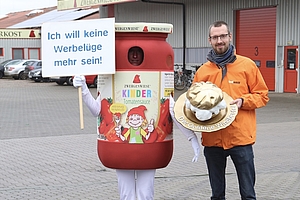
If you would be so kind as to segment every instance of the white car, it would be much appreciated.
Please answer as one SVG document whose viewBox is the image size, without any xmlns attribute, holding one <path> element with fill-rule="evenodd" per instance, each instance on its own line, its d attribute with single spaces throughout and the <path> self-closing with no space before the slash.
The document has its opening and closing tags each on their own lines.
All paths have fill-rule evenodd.
<svg viewBox="0 0 300 200">
<path fill-rule="evenodd" d="M 39 61 L 36 59 L 23 59 L 21 60 L 17 60 L 13 61 L 7 65 L 5 67 L 4 72 L 4 76 L 8 76 L 12 77 L 16 80 L 21 79 L 26 79 L 27 77 L 28 76 L 23 76 L 24 72 L 26 66 L 31 64 L 33 62 Z"/>
</svg>

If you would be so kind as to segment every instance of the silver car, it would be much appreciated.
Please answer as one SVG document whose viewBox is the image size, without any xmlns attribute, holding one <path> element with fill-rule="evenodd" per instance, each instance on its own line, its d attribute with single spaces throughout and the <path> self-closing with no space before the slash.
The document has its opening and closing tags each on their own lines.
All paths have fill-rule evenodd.
<svg viewBox="0 0 300 200">
<path fill-rule="evenodd" d="M 6 66 L 10 64 L 11 62 L 16 61 L 12 59 L 7 59 L 9 60 L 6 60 L 0 63 L 0 79 L 2 79 L 4 75 L 5 67 Z M 16 60 L 20 60 L 21 59 L 16 59 Z"/>
<path fill-rule="evenodd" d="M 5 67 L 4 72 L 4 76 L 8 76 L 14 78 L 15 80 L 22 79 L 22 80 L 27 78 L 27 76 L 24 76 L 24 72 L 25 68 L 27 65 L 31 65 L 34 62 L 38 60 L 34 59 L 31 59 L 27 60 L 23 59 L 21 60 L 17 60 L 13 61 L 7 65 Z"/>
</svg>

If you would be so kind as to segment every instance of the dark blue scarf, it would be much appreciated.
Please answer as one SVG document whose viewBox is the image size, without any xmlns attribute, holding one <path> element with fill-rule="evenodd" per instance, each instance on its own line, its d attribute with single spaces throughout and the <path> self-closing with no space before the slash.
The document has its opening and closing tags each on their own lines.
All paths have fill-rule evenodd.
<svg viewBox="0 0 300 200">
<path fill-rule="evenodd" d="M 236 55 L 235 57 L 234 50 L 235 48 L 231 43 L 228 49 L 225 53 L 221 54 L 216 54 L 216 53 L 213 49 L 208 53 L 207 58 L 210 61 L 214 63 L 219 67 L 222 69 L 222 81 L 225 76 L 227 72 L 226 64 L 231 63 L 233 63 L 236 59 Z"/>
</svg>

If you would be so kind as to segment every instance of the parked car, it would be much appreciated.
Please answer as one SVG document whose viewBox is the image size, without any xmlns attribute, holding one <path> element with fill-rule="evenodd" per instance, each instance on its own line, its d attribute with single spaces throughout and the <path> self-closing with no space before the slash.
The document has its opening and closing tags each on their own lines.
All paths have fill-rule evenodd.
<svg viewBox="0 0 300 200">
<path fill-rule="evenodd" d="M 68 85 L 73 85 L 73 79 L 72 75 L 70 78 L 69 76 L 65 77 L 61 77 L 57 76 L 59 77 L 50 77 L 50 81 L 56 82 L 59 85 L 64 85 L 66 83 Z M 85 75 L 86 81 L 87 86 L 90 87 L 92 84 L 95 87 L 97 87 L 98 75 Z"/>
<path fill-rule="evenodd" d="M 27 76 L 23 78 L 27 79 L 25 78 L 27 78 L 30 71 L 37 69 L 41 69 L 42 67 L 42 61 L 40 60 L 38 61 L 33 62 L 26 66 L 24 72 L 24 76 Z"/>
<path fill-rule="evenodd" d="M 34 59 L 27 60 L 21 59 L 23 60 L 16 60 L 12 62 L 5 66 L 4 73 L 5 76 L 9 76 L 15 79 L 15 80 L 22 79 L 24 80 L 28 77 L 24 76 L 24 72 L 25 68 L 27 65 L 31 65 L 34 62 L 38 60 Z"/>
<path fill-rule="evenodd" d="M 73 81 L 72 76 L 63 77 L 57 76 L 53 77 L 50 77 L 50 81 L 56 82 L 58 85 L 64 85 L 66 83 L 68 85 L 73 85 Z"/>
<path fill-rule="evenodd" d="M 99 75 L 85 75 L 86 81 L 87 86 L 90 87 L 92 85 L 97 88 L 98 76 Z"/>
<path fill-rule="evenodd" d="M 50 81 L 49 77 L 43 77 L 42 74 L 42 68 L 37 68 L 39 69 L 36 69 L 29 71 L 28 76 L 28 78 L 36 82 L 48 82 Z"/>
<path fill-rule="evenodd" d="M 0 63 L 0 80 L 2 77 L 3 79 L 4 73 L 5 69 L 4 71 L 6 65 L 7 65 L 14 61 L 14 59 L 8 59 L 9 60 L 6 60 Z M 15 59 L 16 60 L 21 60 L 19 59 Z"/>
</svg>

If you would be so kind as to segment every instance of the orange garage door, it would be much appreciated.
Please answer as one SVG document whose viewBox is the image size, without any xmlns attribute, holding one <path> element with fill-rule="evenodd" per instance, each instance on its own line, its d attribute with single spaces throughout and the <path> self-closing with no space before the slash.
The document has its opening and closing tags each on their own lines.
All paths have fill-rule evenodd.
<svg viewBox="0 0 300 200">
<path fill-rule="evenodd" d="M 276 35 L 276 7 L 267 7 L 269 8 L 250 9 L 244 10 L 240 10 L 236 12 L 236 32 L 235 36 L 236 43 L 237 53 L 248 57 L 255 61 L 261 72 L 270 91 L 271 90 L 275 90 L 275 57 Z"/>
</svg>

